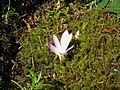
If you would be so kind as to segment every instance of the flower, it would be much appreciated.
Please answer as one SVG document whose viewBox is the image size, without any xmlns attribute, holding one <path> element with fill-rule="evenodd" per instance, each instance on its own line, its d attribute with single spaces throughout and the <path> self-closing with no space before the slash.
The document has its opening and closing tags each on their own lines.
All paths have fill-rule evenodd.
<svg viewBox="0 0 120 90">
<path fill-rule="evenodd" d="M 79 35 L 79 30 L 78 30 L 75 35 L 75 38 L 78 39 Z"/>
<path fill-rule="evenodd" d="M 47 43 L 48 48 L 57 55 L 58 55 L 60 59 L 61 61 L 61 56 L 62 58 L 64 54 L 67 54 L 65 53 L 74 47 L 74 45 L 72 45 L 69 49 L 68 46 L 72 38 L 72 32 L 70 35 L 67 30 L 65 32 L 64 30 L 64 34 L 63 32 L 61 39 L 60 38 L 60 42 L 57 37 L 53 34 L 53 39 L 55 46 L 51 45 L 53 44 Z M 68 48 L 68 49 L 67 50 L 67 48 Z"/>
</svg>

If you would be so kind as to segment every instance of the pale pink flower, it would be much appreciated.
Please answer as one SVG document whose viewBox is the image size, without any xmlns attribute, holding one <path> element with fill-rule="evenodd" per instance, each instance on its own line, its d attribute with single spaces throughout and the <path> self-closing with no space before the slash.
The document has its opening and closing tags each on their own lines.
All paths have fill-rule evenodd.
<svg viewBox="0 0 120 90">
<path fill-rule="evenodd" d="M 47 43 L 48 48 L 57 55 L 59 56 L 59 57 L 61 61 L 61 56 L 62 58 L 64 54 L 67 54 L 65 53 L 74 47 L 74 45 L 72 45 L 69 49 L 68 46 L 72 38 L 72 33 L 69 34 L 67 30 L 65 31 L 63 32 L 65 33 L 63 33 L 61 38 L 60 41 L 58 39 L 56 35 L 53 35 L 53 39 L 55 46 L 51 45 L 53 44 Z M 67 50 L 67 48 L 68 48 L 68 49 Z"/>
</svg>

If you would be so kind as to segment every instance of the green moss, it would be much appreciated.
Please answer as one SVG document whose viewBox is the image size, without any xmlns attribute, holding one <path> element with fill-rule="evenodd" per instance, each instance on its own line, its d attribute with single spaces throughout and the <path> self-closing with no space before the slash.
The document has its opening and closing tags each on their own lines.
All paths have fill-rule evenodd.
<svg viewBox="0 0 120 90">
<path fill-rule="evenodd" d="M 88 11 L 82 7 L 78 7 L 76 3 L 74 6 L 73 4 L 75 10 L 74 11 L 72 6 L 64 7 L 58 10 L 54 9 L 52 9 L 44 11 L 43 27 L 39 27 L 34 30 L 33 31 L 29 37 L 25 38 L 22 39 L 21 44 L 23 48 L 21 50 L 18 55 L 21 63 L 25 63 L 24 65 L 27 67 L 33 67 L 37 69 L 44 68 L 44 73 L 45 77 L 42 77 L 44 81 L 52 84 L 56 87 L 52 88 L 52 90 L 58 89 L 63 90 L 83 90 L 96 89 L 94 90 L 101 89 L 107 89 L 107 90 L 115 88 L 120 88 L 119 83 L 120 85 L 120 78 L 114 70 L 115 69 L 117 68 L 120 61 L 119 56 L 120 58 L 120 51 L 119 47 L 120 43 L 119 34 L 120 34 L 119 30 L 117 30 L 113 33 L 108 32 L 108 33 L 103 32 L 104 29 L 108 27 L 108 26 L 112 28 L 114 25 L 119 26 L 120 24 L 116 17 L 116 16 L 104 11 L 104 10 L 99 11 L 94 9 L 95 10 Z M 45 43 L 49 41 L 52 42 L 52 34 L 54 33 L 59 37 L 65 29 L 67 29 L 73 33 L 75 33 L 78 29 L 80 32 L 80 34 L 78 39 L 73 38 L 71 42 L 71 44 L 75 45 L 74 49 L 70 51 L 65 55 L 65 59 L 61 62 L 57 56 L 56 58 L 54 53 L 52 53 L 47 47 Z M 68 25 L 68 27 L 67 28 L 63 27 L 64 25 Z M 104 36 L 106 41 L 102 41 Z"/>
</svg>

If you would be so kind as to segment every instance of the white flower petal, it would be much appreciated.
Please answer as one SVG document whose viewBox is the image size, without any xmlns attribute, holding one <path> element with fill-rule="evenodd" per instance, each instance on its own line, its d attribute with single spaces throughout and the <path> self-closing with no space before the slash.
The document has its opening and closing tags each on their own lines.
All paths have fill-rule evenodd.
<svg viewBox="0 0 120 90">
<path fill-rule="evenodd" d="M 75 38 L 78 38 L 79 34 L 79 30 L 78 30 L 75 35 Z"/>
<path fill-rule="evenodd" d="M 54 34 L 53 36 L 53 40 L 55 45 L 59 52 L 60 52 L 62 48 L 60 43 L 58 39 Z"/>
<path fill-rule="evenodd" d="M 58 49 L 51 44 L 50 43 L 46 43 L 49 49 L 55 53 L 55 54 L 60 56 Z"/>
<path fill-rule="evenodd" d="M 61 41 L 60 42 L 63 49 L 63 52 L 65 52 L 72 38 L 72 32 L 70 35 L 67 30 L 62 34 Z"/>
<path fill-rule="evenodd" d="M 66 52 L 67 52 L 73 48 L 74 46 L 73 44 L 71 47 L 66 50 Z"/>
</svg>

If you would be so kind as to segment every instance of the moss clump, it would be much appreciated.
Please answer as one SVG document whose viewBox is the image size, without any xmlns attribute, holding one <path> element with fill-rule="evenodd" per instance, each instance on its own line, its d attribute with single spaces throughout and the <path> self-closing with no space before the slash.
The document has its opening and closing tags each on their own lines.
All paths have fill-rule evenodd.
<svg viewBox="0 0 120 90">
<path fill-rule="evenodd" d="M 120 41 L 119 34 L 120 34 L 118 25 L 119 26 L 120 24 L 115 15 L 113 15 L 103 10 L 96 10 L 96 9 L 89 11 L 80 6 L 76 3 L 75 4 L 71 3 L 70 5 L 65 7 L 66 6 L 59 8 L 61 9 L 56 9 L 51 6 L 48 3 L 49 8 L 45 7 L 48 9 L 42 11 L 44 15 L 41 19 L 44 23 L 40 23 L 38 27 L 34 29 L 29 37 L 25 38 L 23 37 L 21 41 L 22 48 L 18 55 L 20 61 L 19 64 L 28 67 L 30 67 L 36 70 L 40 70 L 42 67 L 44 71 L 43 80 L 44 82 L 49 83 L 56 86 L 50 89 L 55 90 L 83 90 L 96 89 L 94 90 L 101 89 L 108 89 L 116 89 L 120 88 L 120 78 L 117 73 L 119 73 L 114 69 L 118 68 L 120 61 L 120 48 L 119 50 Z M 52 35 L 50 35 L 54 33 L 58 36 L 61 36 L 62 32 L 67 29 L 73 33 L 75 33 L 78 29 L 80 32 L 78 39 L 73 38 L 71 42 L 71 44 L 75 45 L 74 49 L 69 52 L 65 55 L 65 59 L 64 59 L 61 64 L 59 58 L 56 58 L 54 54 L 47 48 L 46 43 L 46 42 L 51 41 L 52 43 Z"/>
</svg>

